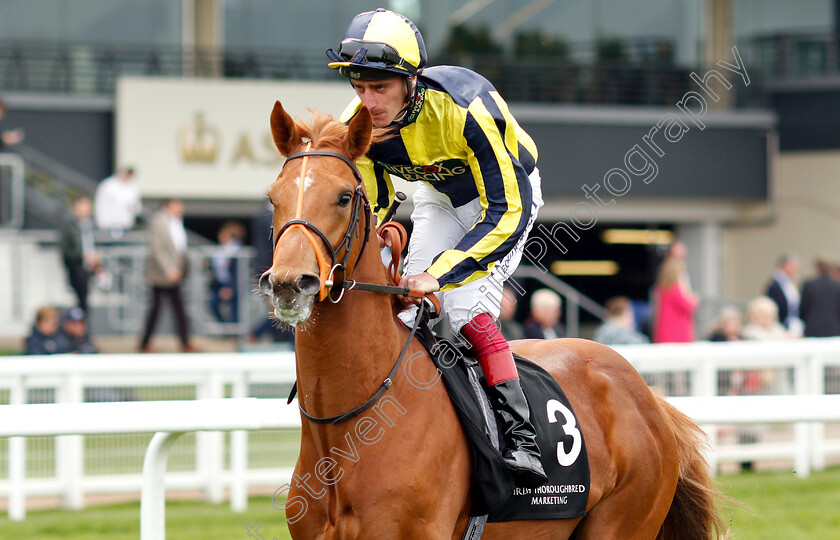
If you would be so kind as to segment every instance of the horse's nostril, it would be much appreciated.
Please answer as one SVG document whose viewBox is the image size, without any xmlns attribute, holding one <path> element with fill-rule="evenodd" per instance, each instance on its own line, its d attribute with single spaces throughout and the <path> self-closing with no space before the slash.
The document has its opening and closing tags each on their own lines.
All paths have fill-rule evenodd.
<svg viewBox="0 0 840 540">
<path fill-rule="evenodd" d="M 301 294 L 309 295 L 313 295 L 320 290 L 320 278 L 316 275 L 308 273 L 304 273 L 297 277 L 295 281 L 295 286 Z"/>
<path fill-rule="evenodd" d="M 261 276 L 259 280 L 259 288 L 262 293 L 266 295 L 271 295 L 273 286 L 271 277 L 269 271 L 265 271 Z"/>
</svg>

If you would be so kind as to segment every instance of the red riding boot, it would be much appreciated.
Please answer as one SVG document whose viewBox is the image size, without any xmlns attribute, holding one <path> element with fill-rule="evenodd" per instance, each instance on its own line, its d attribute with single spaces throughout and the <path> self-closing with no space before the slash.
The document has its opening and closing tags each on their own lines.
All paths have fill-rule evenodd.
<svg viewBox="0 0 840 540">
<path fill-rule="evenodd" d="M 490 315 L 482 313 L 474 318 L 462 328 L 461 333 L 470 343 L 487 381 L 488 396 L 499 420 L 504 442 L 503 457 L 506 464 L 512 473 L 516 484 L 522 487 L 537 487 L 547 480 L 540 458 L 540 451 L 536 441 L 535 429 L 530 421 L 530 414 L 528 404 L 519 382 L 518 373 L 508 344 Z"/>
</svg>

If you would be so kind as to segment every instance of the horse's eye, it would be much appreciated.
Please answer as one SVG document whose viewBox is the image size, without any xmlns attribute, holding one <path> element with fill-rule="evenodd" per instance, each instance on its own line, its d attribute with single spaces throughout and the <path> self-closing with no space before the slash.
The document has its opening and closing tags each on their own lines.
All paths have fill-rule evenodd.
<svg viewBox="0 0 840 540">
<path fill-rule="evenodd" d="M 345 207 L 349 205 L 352 199 L 352 195 L 348 192 L 343 194 L 339 197 L 338 203 L 340 206 Z"/>
</svg>

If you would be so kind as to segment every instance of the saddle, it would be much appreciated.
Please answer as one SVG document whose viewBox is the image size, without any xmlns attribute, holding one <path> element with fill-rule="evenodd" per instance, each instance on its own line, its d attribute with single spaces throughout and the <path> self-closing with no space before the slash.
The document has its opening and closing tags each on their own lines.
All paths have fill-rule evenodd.
<svg viewBox="0 0 840 540">
<path fill-rule="evenodd" d="M 479 363 L 469 355 L 469 350 L 436 336 L 429 325 L 430 317 L 429 304 L 433 305 L 435 313 L 440 313 L 440 305 L 435 295 L 428 295 L 419 310 L 408 340 L 390 373 L 378 390 L 367 402 L 344 414 L 321 418 L 313 416 L 301 408 L 301 413 L 312 422 L 337 424 L 355 416 L 371 405 L 389 388 L 414 336 L 424 345 L 437 367 L 470 444 L 473 460 L 472 483 L 473 504 L 469 523 L 463 539 L 476 540 L 481 536 L 485 523 L 519 520 L 575 518 L 585 515 L 590 483 L 589 463 L 582 434 L 570 403 L 554 378 L 541 367 L 518 355 L 514 355 L 523 390 L 529 403 L 531 421 L 535 428 L 543 466 L 548 478 L 546 483 L 536 488 L 517 488 L 500 452 L 503 444 L 485 388 L 486 384 Z M 391 285 L 380 285 L 351 282 L 342 287 L 384 293 L 414 296 L 416 291 L 398 286 L 400 255 L 408 235 L 400 224 L 387 221 L 376 230 L 380 236 L 388 238 L 392 251 L 392 258 L 386 272 Z M 296 383 L 288 398 L 290 404 L 296 392 Z"/>
<path fill-rule="evenodd" d="M 570 403 L 554 378 L 541 367 L 518 355 L 514 355 L 522 387 L 527 397 L 544 468 L 549 480 L 538 488 L 520 488 L 515 486 L 511 474 L 504 463 L 500 450 L 503 444 L 485 388 L 486 383 L 478 362 L 469 355 L 469 350 L 435 335 L 426 320 L 421 322 L 416 335 L 427 349 L 438 369 L 470 443 L 473 461 L 472 485 L 473 499 L 472 516 L 486 516 L 486 521 L 493 522 L 520 520 L 573 518 L 585 515 L 590 483 L 589 463 L 582 434 Z"/>
</svg>

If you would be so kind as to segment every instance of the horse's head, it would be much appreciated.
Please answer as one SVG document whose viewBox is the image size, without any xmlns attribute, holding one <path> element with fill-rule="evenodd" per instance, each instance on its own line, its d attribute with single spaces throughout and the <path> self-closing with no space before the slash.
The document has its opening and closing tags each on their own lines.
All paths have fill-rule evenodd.
<svg viewBox="0 0 840 540">
<path fill-rule="evenodd" d="M 356 229 L 360 220 L 367 220 L 364 195 L 354 161 L 366 153 L 371 143 L 372 121 L 368 110 L 363 107 L 347 126 L 328 116 L 315 113 L 312 124 L 296 123 L 277 101 L 271 115 L 271 131 L 277 150 L 289 158 L 267 194 L 273 206 L 274 253 L 272 267 L 261 276 L 260 288 L 272 301 L 277 318 L 290 325 L 297 325 L 308 319 L 315 301 L 326 298 L 337 265 L 340 273 L 342 261 L 347 262 L 350 252 L 354 250 L 353 239 L 358 237 Z"/>
</svg>

